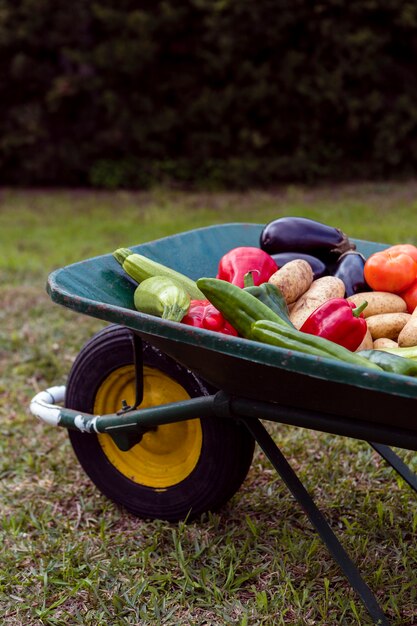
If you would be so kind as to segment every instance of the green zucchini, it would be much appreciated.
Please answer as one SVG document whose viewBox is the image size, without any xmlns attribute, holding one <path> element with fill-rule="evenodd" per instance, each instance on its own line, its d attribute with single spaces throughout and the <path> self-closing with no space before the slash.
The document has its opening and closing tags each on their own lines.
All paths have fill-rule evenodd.
<svg viewBox="0 0 417 626">
<path fill-rule="evenodd" d="M 166 266 L 137 253 L 133 253 L 129 248 L 119 248 L 113 254 L 114 258 L 120 263 L 126 273 L 137 282 L 140 283 L 146 279 L 155 276 L 165 276 L 174 280 L 183 287 L 183 288 L 189 295 L 191 299 L 204 299 L 204 295 L 198 288 L 195 281 L 181 273 Z"/>
<path fill-rule="evenodd" d="M 164 276 L 153 276 L 144 280 L 139 284 L 134 293 L 134 300 L 135 308 L 140 312 L 156 316 L 173 321 L 181 321 L 188 311 L 190 304 L 190 296 L 179 283 L 168 277 Z"/>
</svg>

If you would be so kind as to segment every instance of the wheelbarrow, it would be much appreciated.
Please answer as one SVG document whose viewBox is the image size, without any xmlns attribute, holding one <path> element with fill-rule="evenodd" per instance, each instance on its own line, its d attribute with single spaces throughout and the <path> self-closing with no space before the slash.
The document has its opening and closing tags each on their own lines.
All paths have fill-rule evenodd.
<svg viewBox="0 0 417 626">
<path fill-rule="evenodd" d="M 251 465 L 256 441 L 304 511 L 377 625 L 389 623 L 377 599 L 265 427 L 262 419 L 367 441 L 417 492 L 417 477 L 390 446 L 417 451 L 417 379 L 380 372 L 193 327 L 137 312 L 132 301 L 136 284 L 126 274 L 110 253 L 56 270 L 48 278 L 47 291 L 53 301 L 85 315 L 96 317 L 110 324 L 85 343 L 73 364 L 66 386 L 53 387 L 37 394 L 30 404 L 30 412 L 48 424 L 67 428 L 71 444 L 84 471 L 103 494 L 137 516 L 175 521 L 198 518 L 203 512 L 217 510 L 238 491 Z M 215 276 L 220 257 L 235 246 L 258 246 L 262 224 L 233 223 L 197 229 L 131 247 L 135 251 L 196 279 L 202 276 Z M 362 240 L 352 240 L 365 257 L 387 246 Z"/>
</svg>

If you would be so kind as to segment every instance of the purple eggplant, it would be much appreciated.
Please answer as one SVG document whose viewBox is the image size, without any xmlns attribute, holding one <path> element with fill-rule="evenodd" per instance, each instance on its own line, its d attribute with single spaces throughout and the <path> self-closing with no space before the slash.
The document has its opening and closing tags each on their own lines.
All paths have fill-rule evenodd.
<svg viewBox="0 0 417 626">
<path fill-rule="evenodd" d="M 349 250 L 354 250 L 356 246 L 349 239 L 341 230 L 308 218 L 298 217 L 283 217 L 272 221 L 265 225 L 260 236 L 260 247 L 270 255 L 282 252 L 300 252 L 314 256 L 326 262 L 335 261 L 340 255 Z"/>
<path fill-rule="evenodd" d="M 280 268 L 287 263 L 293 260 L 300 259 L 307 261 L 310 265 L 312 269 L 314 279 L 316 279 L 329 274 L 329 270 L 324 262 L 318 258 L 311 255 L 298 252 L 294 252 L 283 252 L 271 255 L 274 260 L 278 266 Z"/>
<path fill-rule="evenodd" d="M 340 256 L 331 273 L 342 280 L 345 284 L 346 290 L 345 296 L 348 297 L 354 294 L 366 291 L 371 291 L 371 289 L 367 283 L 364 276 L 365 257 L 360 253 L 356 251 L 348 251 Z"/>
</svg>

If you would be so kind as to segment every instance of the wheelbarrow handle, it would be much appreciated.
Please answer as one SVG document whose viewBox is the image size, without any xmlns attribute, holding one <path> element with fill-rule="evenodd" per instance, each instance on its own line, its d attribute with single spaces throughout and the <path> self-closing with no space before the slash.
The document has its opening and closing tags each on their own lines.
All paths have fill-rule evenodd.
<svg viewBox="0 0 417 626">
<path fill-rule="evenodd" d="M 61 407 L 57 406 L 64 401 L 66 388 L 65 386 L 54 386 L 36 394 L 33 398 L 30 403 L 29 409 L 32 414 L 39 419 L 50 425 L 57 426 L 59 422 L 61 413 Z"/>
<path fill-rule="evenodd" d="M 113 436 L 119 431 L 135 431 L 146 429 L 153 429 L 157 426 L 190 419 L 194 419 L 205 416 L 211 416 L 215 414 L 215 396 L 205 396 L 197 397 L 166 404 L 144 408 L 126 410 L 122 408 L 119 412 L 102 415 L 96 415 L 78 411 L 56 404 L 64 401 L 66 387 L 52 387 L 38 393 L 32 400 L 29 408 L 31 413 L 42 421 L 53 426 L 59 426 L 88 433 L 108 433 Z"/>
</svg>

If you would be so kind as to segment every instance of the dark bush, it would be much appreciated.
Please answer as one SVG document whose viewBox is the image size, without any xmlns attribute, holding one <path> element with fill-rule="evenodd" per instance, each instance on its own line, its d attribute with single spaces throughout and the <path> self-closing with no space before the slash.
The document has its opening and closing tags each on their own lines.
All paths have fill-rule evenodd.
<svg viewBox="0 0 417 626">
<path fill-rule="evenodd" d="M 417 167 L 417 5 L 414 0 L 364 0 L 360 2 L 293 0 L 124 0 L 0 0 L 0 179 L 3 184 L 42 185 L 91 185 L 105 187 L 147 187 L 158 181 L 240 187 L 251 184 L 266 185 L 282 181 L 308 181 L 411 176 Z"/>
</svg>

